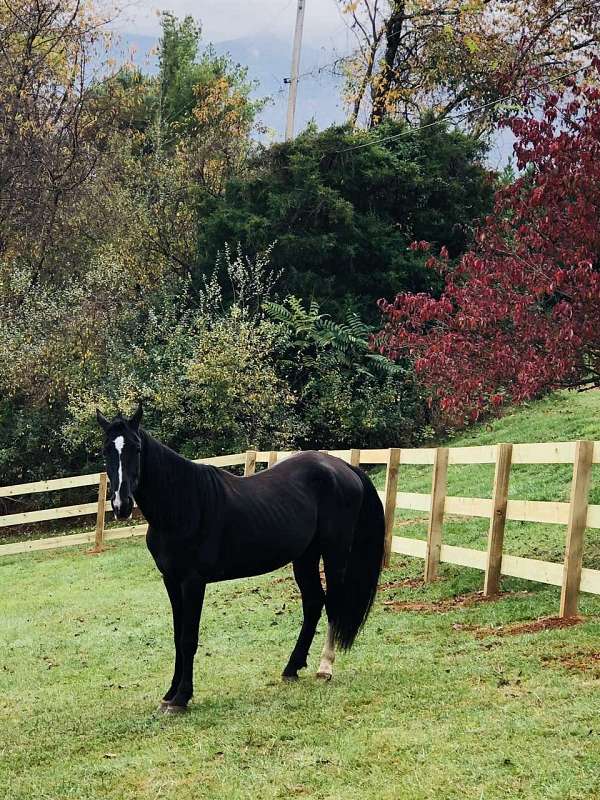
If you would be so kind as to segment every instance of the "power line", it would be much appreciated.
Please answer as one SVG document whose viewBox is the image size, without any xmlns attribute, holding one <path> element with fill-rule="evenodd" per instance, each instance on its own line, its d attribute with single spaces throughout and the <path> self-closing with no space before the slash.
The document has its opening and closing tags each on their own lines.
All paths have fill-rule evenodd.
<svg viewBox="0 0 600 800">
<path fill-rule="evenodd" d="M 270 18 L 269 22 L 258 30 L 252 33 L 252 37 L 255 39 L 259 37 L 266 32 L 272 32 L 275 26 L 275 25 L 288 10 L 294 1 L 295 0 L 288 0 L 288 2 L 283 6 L 280 9 L 275 15 L 274 17 Z"/>
<path fill-rule="evenodd" d="M 334 151 L 332 153 L 342 153 L 356 150 L 376 144 L 381 144 L 385 142 L 395 140 L 438 125 L 443 125 L 449 123 L 456 124 L 476 113 L 511 100 L 518 100 L 521 94 L 516 92 L 514 93 L 497 99 L 468 110 L 456 117 L 446 117 L 414 128 L 410 128 L 399 133 L 380 138 L 375 136 L 369 141 L 349 147 Z M 531 90 L 545 87 L 546 85 L 555 83 L 588 69 L 592 66 L 592 61 L 586 65 L 582 66 L 556 77 L 534 85 Z"/>
<path fill-rule="evenodd" d="M 338 66 L 341 63 L 349 59 L 351 56 L 340 56 L 334 60 L 324 65 L 312 67 L 312 69 L 298 75 L 298 80 L 308 77 L 316 77 L 330 68 Z M 284 78 L 284 83 L 290 82 L 288 78 Z"/>
</svg>

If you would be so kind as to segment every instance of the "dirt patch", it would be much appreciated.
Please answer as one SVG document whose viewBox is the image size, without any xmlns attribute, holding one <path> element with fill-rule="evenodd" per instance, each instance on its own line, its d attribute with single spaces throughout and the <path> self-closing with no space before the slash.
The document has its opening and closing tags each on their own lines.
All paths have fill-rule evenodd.
<svg viewBox="0 0 600 800">
<path fill-rule="evenodd" d="M 399 520 L 395 521 L 394 526 L 397 527 L 404 527 L 411 526 L 417 524 L 423 524 L 428 522 L 429 518 L 425 516 L 421 517 L 407 520 Z"/>
<path fill-rule="evenodd" d="M 578 652 L 557 656 L 546 655 L 541 658 L 542 662 L 547 666 L 559 665 L 571 670 L 582 672 L 593 672 L 600 678 L 600 652 L 594 651 L 576 651 Z"/>
<path fill-rule="evenodd" d="M 432 602 L 423 602 L 403 601 L 387 600 L 382 603 L 387 611 L 402 612 L 438 613 L 448 611 L 450 607 L 444 601 Z"/>
<path fill-rule="evenodd" d="M 503 592 L 493 596 L 485 596 L 483 593 L 479 592 L 431 602 L 415 601 L 400 601 L 392 600 L 384 601 L 383 605 L 388 610 L 398 612 L 443 613 L 457 609 L 466 608 L 485 603 L 491 602 L 510 597 L 510 598 L 529 595 L 531 593 L 526 591 L 519 592 Z"/>
<path fill-rule="evenodd" d="M 401 580 L 383 583 L 378 585 L 378 590 L 381 591 L 404 588 L 420 588 L 424 586 L 424 582 L 422 578 L 409 578 Z"/>
<path fill-rule="evenodd" d="M 547 630 L 562 629 L 574 626 L 584 622 L 584 617 L 578 617 L 567 618 L 557 617 L 548 617 L 539 619 L 534 621 L 518 623 L 503 626 L 493 627 L 481 627 L 470 625 L 463 625 L 457 624 L 452 626 L 454 630 L 466 631 L 472 633 L 477 638 L 483 638 L 493 636 L 499 637 L 526 634 L 533 634 Z"/>
</svg>

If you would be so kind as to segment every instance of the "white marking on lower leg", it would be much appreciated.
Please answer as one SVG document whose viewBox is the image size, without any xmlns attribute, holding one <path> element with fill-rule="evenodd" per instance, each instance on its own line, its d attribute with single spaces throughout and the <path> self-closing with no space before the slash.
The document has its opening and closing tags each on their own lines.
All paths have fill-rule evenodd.
<svg viewBox="0 0 600 800">
<path fill-rule="evenodd" d="M 335 660 L 335 645 L 333 629 L 331 624 L 328 624 L 327 634 L 325 644 L 321 655 L 321 659 L 317 674 L 320 677 L 331 679 L 333 672 L 333 664 Z"/>
<path fill-rule="evenodd" d="M 122 468 L 121 456 L 124 445 L 124 436 L 119 436 L 114 439 L 114 444 L 119 456 L 118 478 L 119 480 L 118 486 L 115 492 L 115 496 L 113 502 L 114 506 L 119 509 L 121 505 L 120 490 L 121 488 L 123 475 Z"/>
</svg>

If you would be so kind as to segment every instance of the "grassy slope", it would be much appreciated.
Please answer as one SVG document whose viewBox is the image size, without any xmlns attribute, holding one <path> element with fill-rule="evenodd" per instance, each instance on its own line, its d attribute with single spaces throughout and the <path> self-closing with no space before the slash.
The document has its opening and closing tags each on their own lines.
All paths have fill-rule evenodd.
<svg viewBox="0 0 600 800">
<path fill-rule="evenodd" d="M 580 393 L 560 392 L 538 402 L 515 409 L 502 418 L 474 428 L 467 433 L 450 440 L 449 445 L 482 445 L 500 442 L 528 442 L 567 441 L 579 439 L 600 440 L 600 392 Z M 569 465 L 518 465 L 512 467 L 509 494 L 510 498 L 568 501 L 572 469 Z M 564 527 L 508 521 L 506 528 L 505 551 L 512 554 L 562 561 L 564 549 Z M 448 480 L 448 495 L 491 497 L 494 465 L 450 466 Z M 453 519 L 445 521 L 444 541 L 449 544 L 485 549 L 488 525 L 485 519 Z M 415 467 L 405 466 L 400 468 L 399 487 L 402 491 L 429 492 L 431 485 L 431 467 Z M 426 538 L 426 515 L 415 512 L 398 512 L 399 534 L 421 538 Z M 585 566 L 600 568 L 600 531 L 588 531 L 584 560 Z M 594 466 L 590 499 L 592 503 L 600 503 L 600 466 Z M 378 484 L 383 487 L 384 474 L 378 473 Z"/>
<path fill-rule="evenodd" d="M 0 566 L 0 797 L 10 800 L 43 799 L 113 800 L 225 798 L 292 798 L 407 800 L 590 799 L 600 797 L 600 671 L 569 671 L 559 659 L 575 654 L 582 660 L 600 649 L 600 598 L 583 597 L 582 610 L 588 621 L 573 628 L 512 637 L 477 639 L 461 625 L 497 625 L 555 613 L 558 589 L 509 580 L 504 589 L 523 591 L 493 603 L 431 614 L 390 612 L 380 601 L 354 651 L 337 659 L 335 681 L 325 686 L 312 679 L 323 631 L 311 657 L 311 672 L 296 685 L 281 684 L 278 677 L 298 630 L 299 603 L 289 570 L 261 578 L 209 587 L 198 659 L 198 686 L 192 710 L 186 718 L 159 718 L 151 712 L 170 678 L 171 636 L 167 598 L 142 541 L 120 543 L 98 557 L 77 549 L 2 559 Z M 594 426 L 600 395 L 555 398 L 469 435 L 470 441 L 600 438 Z M 429 587 L 383 589 L 381 599 L 426 601 L 476 590 L 482 573 L 445 566 L 442 580 Z M 559 470 L 551 470 L 552 477 L 514 487 L 535 489 L 534 496 L 551 496 L 555 487 L 569 491 Z M 454 494 L 487 493 L 489 486 L 482 472 L 451 485 Z M 421 561 L 396 558 L 386 581 L 420 574 Z M 427 489 L 421 476 L 402 471 L 402 480 L 414 490 Z M 546 557 L 553 551 L 540 537 L 537 545 Z M 516 538 L 513 546 L 526 550 L 531 546 Z M 463 537 L 476 535 L 468 526 Z"/>
</svg>

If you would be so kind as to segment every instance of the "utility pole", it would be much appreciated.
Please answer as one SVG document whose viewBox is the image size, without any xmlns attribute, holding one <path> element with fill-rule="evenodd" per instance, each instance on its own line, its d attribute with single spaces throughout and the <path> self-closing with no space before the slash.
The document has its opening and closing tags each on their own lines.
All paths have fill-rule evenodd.
<svg viewBox="0 0 600 800">
<path fill-rule="evenodd" d="M 304 15 L 306 0 L 298 0 L 296 23 L 295 28 L 292 59 L 288 105 L 285 140 L 288 141 L 293 138 L 294 130 L 294 121 L 296 104 L 300 58 L 304 19 Z"/>
</svg>

